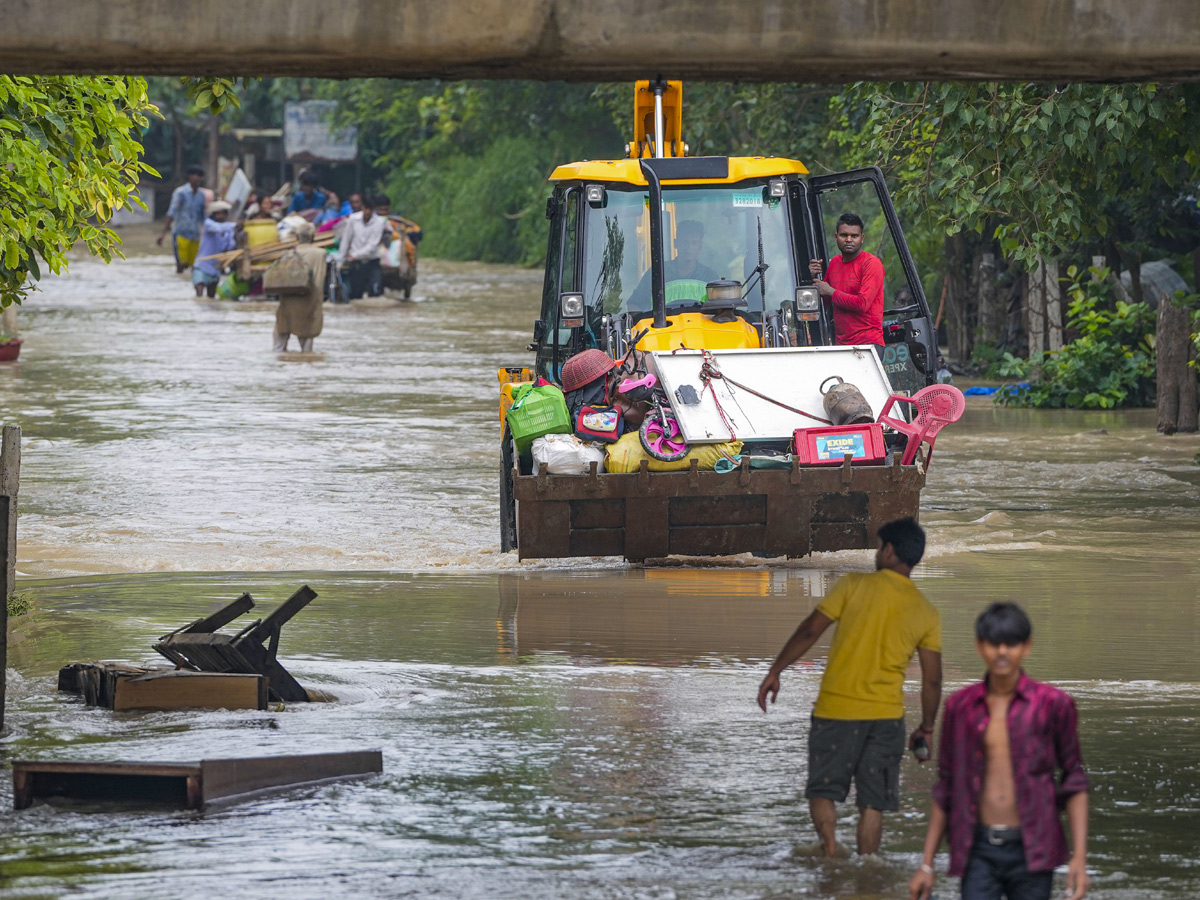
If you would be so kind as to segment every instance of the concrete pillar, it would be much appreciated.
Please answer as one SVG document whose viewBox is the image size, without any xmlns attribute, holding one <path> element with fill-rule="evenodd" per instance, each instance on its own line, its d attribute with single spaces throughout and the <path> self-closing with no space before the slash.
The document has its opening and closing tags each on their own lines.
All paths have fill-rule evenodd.
<svg viewBox="0 0 1200 900">
<path fill-rule="evenodd" d="M 6 691 L 8 599 L 15 591 L 15 568 L 17 552 L 17 527 L 21 432 L 18 425 L 3 426 L 0 439 L 0 569 L 3 573 L 4 583 L 4 602 L 0 607 L 0 732 L 3 732 Z"/>
</svg>

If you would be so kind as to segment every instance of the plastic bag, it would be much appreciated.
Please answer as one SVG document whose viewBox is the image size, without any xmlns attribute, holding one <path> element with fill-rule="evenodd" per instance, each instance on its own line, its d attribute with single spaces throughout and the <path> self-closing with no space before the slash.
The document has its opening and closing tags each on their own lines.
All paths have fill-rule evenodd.
<svg viewBox="0 0 1200 900">
<path fill-rule="evenodd" d="M 751 469 L 788 469 L 792 468 L 793 454 L 788 454 L 764 456 L 754 455 L 749 456 Z M 716 472 L 724 474 L 732 472 L 740 468 L 742 457 L 738 455 L 734 455 L 729 459 L 718 460 L 714 468 Z"/>
<path fill-rule="evenodd" d="M 249 293 L 250 289 L 250 284 L 242 279 L 235 273 L 231 272 L 222 279 L 219 284 L 217 290 L 217 296 L 222 299 L 226 299 L 230 300 L 237 299 Z"/>
<path fill-rule="evenodd" d="M 599 473 L 604 471 L 605 453 L 604 447 L 589 442 L 585 442 L 571 434 L 549 434 L 534 440 L 532 445 L 533 471 L 535 475 L 544 467 L 549 474 L 558 475 L 577 475 L 590 473 L 590 462 L 596 462 Z"/>
<path fill-rule="evenodd" d="M 655 459 L 646 452 L 636 431 L 631 431 L 607 448 L 606 470 L 611 473 L 627 473 L 639 471 L 642 458 L 649 461 L 648 470 L 656 472 L 689 470 L 693 458 L 698 459 L 698 469 L 706 471 L 713 470 L 718 460 L 738 455 L 741 451 L 743 442 L 735 441 L 718 444 L 695 445 L 681 460 L 666 462 Z"/>
</svg>

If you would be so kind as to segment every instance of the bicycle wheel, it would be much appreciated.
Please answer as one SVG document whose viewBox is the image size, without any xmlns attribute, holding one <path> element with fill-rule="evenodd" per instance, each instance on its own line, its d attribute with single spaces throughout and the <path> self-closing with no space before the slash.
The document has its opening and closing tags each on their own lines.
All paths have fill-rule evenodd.
<svg viewBox="0 0 1200 900">
<path fill-rule="evenodd" d="M 664 411 L 661 416 L 657 411 L 649 413 L 638 432 L 644 450 L 655 459 L 666 462 L 672 462 L 682 459 L 688 452 L 689 448 L 673 415 L 668 411 Z"/>
</svg>

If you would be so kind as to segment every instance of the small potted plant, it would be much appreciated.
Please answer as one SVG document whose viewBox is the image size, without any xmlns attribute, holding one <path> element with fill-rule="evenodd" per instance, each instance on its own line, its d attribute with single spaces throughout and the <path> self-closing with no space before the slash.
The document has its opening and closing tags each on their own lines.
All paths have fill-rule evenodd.
<svg viewBox="0 0 1200 900">
<path fill-rule="evenodd" d="M 14 334 L 0 330 L 0 361 L 9 361 L 16 360 L 18 357 L 22 340 Z"/>
</svg>

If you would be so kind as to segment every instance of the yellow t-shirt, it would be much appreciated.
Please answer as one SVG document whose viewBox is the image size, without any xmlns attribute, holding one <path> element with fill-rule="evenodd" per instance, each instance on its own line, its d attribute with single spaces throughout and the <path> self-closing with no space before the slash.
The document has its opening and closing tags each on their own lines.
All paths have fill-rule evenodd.
<svg viewBox="0 0 1200 900">
<path fill-rule="evenodd" d="M 870 574 L 846 574 L 816 609 L 837 623 L 814 714 L 822 718 L 846 720 L 898 719 L 904 715 L 903 686 L 907 665 L 918 647 L 941 653 L 941 616 L 909 578 L 886 568 Z"/>
</svg>

